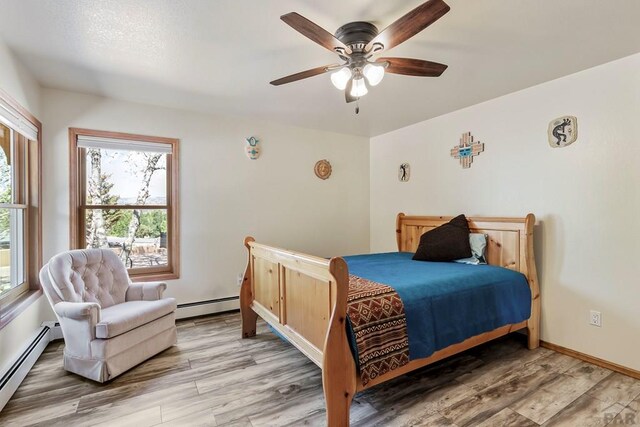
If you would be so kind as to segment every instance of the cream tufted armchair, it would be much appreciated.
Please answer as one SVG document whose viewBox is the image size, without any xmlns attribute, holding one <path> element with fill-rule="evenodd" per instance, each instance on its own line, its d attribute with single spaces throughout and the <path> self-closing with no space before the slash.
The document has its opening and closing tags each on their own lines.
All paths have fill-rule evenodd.
<svg viewBox="0 0 640 427">
<path fill-rule="evenodd" d="M 108 249 L 71 250 L 55 256 L 39 272 L 44 291 L 60 323 L 65 341 L 64 358 L 64 369 L 99 382 L 104 382 L 113 378 L 176 343 L 176 332 L 175 319 L 176 301 L 172 298 L 161 298 L 166 287 L 165 283 L 131 283 L 125 267 L 116 254 Z"/>
</svg>

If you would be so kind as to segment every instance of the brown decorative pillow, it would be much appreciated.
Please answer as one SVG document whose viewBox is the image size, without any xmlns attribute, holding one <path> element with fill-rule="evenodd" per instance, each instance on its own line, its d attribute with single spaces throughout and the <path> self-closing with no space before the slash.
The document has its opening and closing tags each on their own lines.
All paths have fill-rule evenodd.
<svg viewBox="0 0 640 427">
<path fill-rule="evenodd" d="M 447 223 L 433 229 L 425 233 L 421 236 L 419 245 L 412 259 L 422 261 L 452 261 L 458 259 L 471 257 L 472 253 L 470 245 L 469 234 L 470 233 L 467 220 L 464 215 L 459 215 Z"/>
</svg>

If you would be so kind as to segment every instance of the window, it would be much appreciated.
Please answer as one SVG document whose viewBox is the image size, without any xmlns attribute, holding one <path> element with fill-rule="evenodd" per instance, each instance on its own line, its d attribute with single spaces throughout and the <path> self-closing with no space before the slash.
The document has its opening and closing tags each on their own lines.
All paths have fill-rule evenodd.
<svg viewBox="0 0 640 427">
<path fill-rule="evenodd" d="M 31 289 L 35 290 L 39 289 L 37 276 L 41 263 L 40 227 L 38 210 L 39 202 L 39 145 L 40 123 L 4 94 L 0 92 L 0 328 L 16 315 L 16 305 L 21 305 L 17 301 Z"/>
<path fill-rule="evenodd" d="M 26 168 L 24 164 L 24 149 L 26 141 L 24 137 L 3 124 L 0 124 L 0 297 L 9 295 L 13 290 L 16 295 L 25 291 L 28 287 L 26 279 L 25 246 L 25 220 L 26 204 L 24 204 L 24 187 Z"/>
<path fill-rule="evenodd" d="M 132 280 L 161 280 L 177 278 L 179 262 L 177 214 L 177 156 L 178 140 L 174 139 L 79 129 L 70 129 L 71 157 L 71 247 L 76 248 L 108 248 L 116 252 L 127 267 Z"/>
</svg>

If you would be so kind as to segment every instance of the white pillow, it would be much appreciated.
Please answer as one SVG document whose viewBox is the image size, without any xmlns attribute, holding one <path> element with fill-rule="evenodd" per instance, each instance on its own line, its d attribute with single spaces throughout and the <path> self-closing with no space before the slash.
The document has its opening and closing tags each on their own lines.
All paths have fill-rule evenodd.
<svg viewBox="0 0 640 427">
<path fill-rule="evenodd" d="M 485 256 L 485 253 L 487 241 L 487 235 L 480 233 L 470 233 L 469 236 L 470 244 L 472 253 L 471 257 L 462 259 L 454 260 L 454 262 L 466 264 L 476 265 L 483 264 L 487 264 Z"/>
</svg>

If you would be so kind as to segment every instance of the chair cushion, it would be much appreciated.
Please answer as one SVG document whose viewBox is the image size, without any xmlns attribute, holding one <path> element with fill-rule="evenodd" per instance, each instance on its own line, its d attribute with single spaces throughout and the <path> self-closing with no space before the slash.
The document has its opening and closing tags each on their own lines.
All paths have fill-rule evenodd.
<svg viewBox="0 0 640 427">
<path fill-rule="evenodd" d="M 106 360 L 124 352 L 129 352 L 137 347 L 144 351 L 149 348 L 145 345 L 150 341 L 154 341 L 155 337 L 170 329 L 176 329 L 175 320 L 175 311 L 158 319 L 134 329 L 128 332 L 109 339 L 93 339 L 90 344 L 92 358 Z"/>
<path fill-rule="evenodd" d="M 96 326 L 96 337 L 102 339 L 108 339 L 122 334 L 160 318 L 175 311 L 177 307 L 175 298 L 165 298 L 155 301 L 133 301 L 117 304 L 101 310 L 100 317 L 100 321 Z"/>
</svg>

